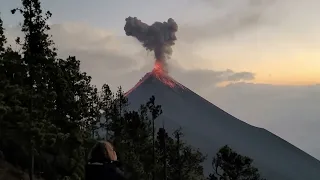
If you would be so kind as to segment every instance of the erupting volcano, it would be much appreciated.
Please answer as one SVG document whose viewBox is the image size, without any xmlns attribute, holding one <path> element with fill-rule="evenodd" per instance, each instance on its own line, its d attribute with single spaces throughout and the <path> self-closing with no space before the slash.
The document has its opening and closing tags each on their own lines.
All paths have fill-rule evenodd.
<svg viewBox="0 0 320 180">
<path fill-rule="evenodd" d="M 320 180 L 320 162 L 316 159 L 279 137 L 264 129 L 252 126 L 234 117 L 198 95 L 176 81 L 168 75 L 168 69 L 166 61 L 172 52 L 171 47 L 176 39 L 174 34 L 177 30 L 177 24 L 171 19 L 163 23 L 157 22 L 150 26 L 142 22 L 136 18 L 128 17 L 125 29 L 127 35 L 136 37 L 147 50 L 154 51 L 156 60 L 153 70 L 145 75 L 134 87 L 125 94 L 128 98 L 129 102 L 129 109 L 137 110 L 141 104 L 145 104 L 151 96 L 155 96 L 157 104 L 161 105 L 163 112 L 155 121 L 156 126 L 161 127 L 163 121 L 165 122 L 166 128 L 169 133 L 181 127 L 184 133 L 184 138 L 187 143 L 197 148 L 209 157 L 204 164 L 205 174 L 212 172 L 211 162 L 213 157 L 220 147 L 227 145 L 241 154 L 251 157 L 254 161 L 254 165 L 258 168 L 264 178 L 271 180 L 300 180 L 304 179 L 313 180 Z"/>
<path fill-rule="evenodd" d="M 125 94 L 126 97 L 131 92 L 134 90 L 142 83 L 151 76 L 160 81 L 167 86 L 171 88 L 177 88 L 177 87 L 181 90 L 185 89 L 185 86 L 184 86 L 170 77 L 166 71 L 164 71 L 162 64 L 157 61 L 156 61 L 154 65 L 154 67 L 152 71 L 148 73 L 132 88 L 127 92 Z"/>
<path fill-rule="evenodd" d="M 320 180 L 320 162 L 316 159 L 279 137 L 264 129 L 252 126 L 234 117 L 193 92 L 189 89 L 173 79 L 168 74 L 164 73 L 160 65 L 156 63 L 153 70 L 145 75 L 133 88 L 126 93 L 129 103 L 129 108 L 135 110 L 139 108 L 141 104 L 145 104 L 151 96 L 155 96 L 157 104 L 162 106 L 163 114 L 156 119 L 155 123 L 157 127 L 162 127 L 162 122 L 165 122 L 168 133 L 170 133 L 182 126 L 185 141 L 207 155 L 208 157 L 204 164 L 204 169 L 206 174 L 212 172 L 211 163 L 212 158 L 219 148 L 227 144 L 241 154 L 248 156 L 254 159 L 254 164 L 265 178 L 269 180 L 299 180 L 303 179 L 314 180 Z"/>
</svg>

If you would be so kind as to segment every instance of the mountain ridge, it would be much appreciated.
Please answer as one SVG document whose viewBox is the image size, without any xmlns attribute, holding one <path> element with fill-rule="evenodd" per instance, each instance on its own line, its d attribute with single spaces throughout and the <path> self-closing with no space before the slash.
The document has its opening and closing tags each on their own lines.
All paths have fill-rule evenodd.
<svg viewBox="0 0 320 180">
<path fill-rule="evenodd" d="M 220 147 L 227 144 L 240 153 L 253 158 L 254 162 L 257 166 L 268 179 L 286 179 L 291 180 L 307 178 L 312 180 L 316 180 L 320 179 L 320 161 L 276 135 L 265 129 L 254 126 L 238 119 L 197 94 L 183 85 L 176 81 L 168 75 L 153 70 L 145 75 L 135 86 L 126 93 L 130 104 L 130 108 L 137 109 L 140 104 L 144 104 L 153 94 L 155 96 L 157 104 L 161 105 L 164 113 L 158 118 L 158 122 L 161 121 L 165 122 L 167 128 L 171 131 L 181 126 L 186 136 L 185 140 L 194 147 L 198 148 L 204 153 L 209 155 L 209 159 L 204 164 L 206 173 L 210 172 L 211 158 Z M 262 157 L 266 154 L 271 157 Z"/>
</svg>

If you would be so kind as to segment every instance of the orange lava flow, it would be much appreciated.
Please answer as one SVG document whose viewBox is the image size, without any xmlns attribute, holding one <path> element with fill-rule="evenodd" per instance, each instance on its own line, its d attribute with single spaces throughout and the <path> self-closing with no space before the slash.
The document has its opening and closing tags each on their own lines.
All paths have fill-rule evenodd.
<svg viewBox="0 0 320 180">
<path fill-rule="evenodd" d="M 152 74 L 156 75 L 155 76 L 155 77 L 168 86 L 172 88 L 176 87 L 176 85 L 177 85 L 181 86 L 171 78 L 164 69 L 162 64 L 160 62 L 156 61 L 153 69 Z"/>
<path fill-rule="evenodd" d="M 155 74 L 159 75 L 160 76 L 164 74 L 165 74 L 163 67 L 163 65 L 157 61 L 156 61 L 154 65 L 153 72 Z"/>
<path fill-rule="evenodd" d="M 157 61 L 156 62 L 152 71 L 153 72 L 148 73 L 132 88 L 127 92 L 123 95 L 127 96 L 134 90 L 138 87 L 147 79 L 151 76 L 155 77 L 156 78 L 164 84 L 171 88 L 173 88 L 178 87 L 182 89 L 186 89 L 183 85 L 179 83 L 169 76 L 168 74 L 163 68 L 162 64 Z"/>
</svg>

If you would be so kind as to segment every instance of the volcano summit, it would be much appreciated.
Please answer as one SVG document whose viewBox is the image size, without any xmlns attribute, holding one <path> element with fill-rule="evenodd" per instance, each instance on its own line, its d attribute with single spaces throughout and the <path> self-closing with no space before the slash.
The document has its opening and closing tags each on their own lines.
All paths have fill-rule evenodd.
<svg viewBox="0 0 320 180">
<path fill-rule="evenodd" d="M 160 127 L 163 120 L 165 122 L 166 128 L 170 133 L 181 126 L 184 133 L 184 140 L 198 149 L 209 156 L 204 164 L 205 173 L 211 173 L 211 160 L 219 148 L 227 144 L 233 149 L 242 154 L 250 157 L 254 160 L 254 164 L 259 170 L 264 178 L 271 180 L 320 180 L 320 162 L 316 159 L 279 137 L 264 129 L 252 126 L 234 117 L 198 95 L 186 87 L 176 81 L 167 74 L 162 71 L 161 67 L 156 63 L 153 71 L 148 73 L 130 90 L 126 94 L 130 103 L 130 108 L 134 109 L 138 109 L 141 104 L 145 104 L 153 94 L 155 96 L 157 104 L 161 105 L 164 113 L 156 119 L 155 125 Z"/>
</svg>

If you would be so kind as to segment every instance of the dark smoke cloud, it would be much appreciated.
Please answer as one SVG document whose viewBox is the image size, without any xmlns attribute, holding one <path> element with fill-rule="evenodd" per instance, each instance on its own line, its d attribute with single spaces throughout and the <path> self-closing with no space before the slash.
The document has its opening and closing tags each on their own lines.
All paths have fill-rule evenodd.
<svg viewBox="0 0 320 180">
<path fill-rule="evenodd" d="M 154 51 L 154 54 L 157 61 L 162 64 L 164 71 L 168 72 L 167 64 L 166 60 L 170 58 L 172 54 L 172 50 L 171 46 L 175 45 L 174 41 L 177 40 L 175 33 L 177 32 L 178 26 L 176 22 L 170 17 L 167 22 L 155 22 L 150 26 L 135 17 L 129 17 L 125 19 L 126 23 L 124 29 L 127 36 L 132 36 L 138 39 L 146 49 L 150 51 Z"/>
</svg>

